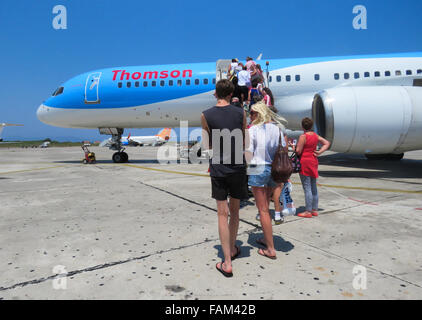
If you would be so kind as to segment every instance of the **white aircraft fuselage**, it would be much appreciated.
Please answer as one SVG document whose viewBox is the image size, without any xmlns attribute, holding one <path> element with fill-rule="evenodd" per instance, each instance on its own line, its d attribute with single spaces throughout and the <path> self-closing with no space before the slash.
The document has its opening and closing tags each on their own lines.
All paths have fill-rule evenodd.
<svg viewBox="0 0 422 320">
<path fill-rule="evenodd" d="M 302 117 L 314 117 L 317 132 L 332 142 L 332 151 L 377 154 L 401 153 L 406 151 L 422 149 L 422 141 L 419 137 L 422 130 L 422 53 L 395 54 L 341 57 L 268 60 L 268 66 L 262 65 L 268 86 L 272 90 L 278 112 L 288 121 L 287 129 L 300 130 Z M 189 64 L 109 68 L 90 72 L 77 76 L 61 85 L 50 98 L 43 102 L 37 112 L 38 118 L 45 123 L 55 126 L 73 128 L 123 128 L 178 127 L 181 121 L 188 121 L 190 127 L 200 126 L 200 116 L 203 111 L 215 104 L 214 91 L 216 82 L 220 77 L 215 63 L 194 63 Z"/>
</svg>

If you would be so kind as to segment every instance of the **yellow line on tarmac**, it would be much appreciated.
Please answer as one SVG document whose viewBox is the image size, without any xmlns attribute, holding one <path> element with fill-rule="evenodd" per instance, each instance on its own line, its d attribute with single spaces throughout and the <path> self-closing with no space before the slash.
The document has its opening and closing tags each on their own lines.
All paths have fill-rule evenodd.
<svg viewBox="0 0 422 320">
<path fill-rule="evenodd" d="M 318 184 L 318 186 L 330 188 L 346 189 L 353 190 L 375 191 L 385 192 L 396 193 L 401 193 L 418 194 L 422 194 L 422 190 L 417 191 L 398 189 L 394 189 L 374 188 L 360 187 L 342 186 L 332 185 Z"/>
<path fill-rule="evenodd" d="M 209 174 L 192 173 L 188 172 L 173 171 L 171 170 L 160 169 L 148 167 L 140 166 L 139 165 L 125 164 L 125 166 L 137 168 L 154 171 L 168 173 L 186 175 L 193 176 L 210 177 Z"/>
<path fill-rule="evenodd" d="M 66 166 L 63 165 L 59 166 L 55 166 L 40 168 L 28 169 L 12 171 L 4 172 L 0 172 L 0 175 L 9 174 L 18 173 L 27 172 L 36 171 L 52 169 L 55 168 L 64 167 Z"/>
<path fill-rule="evenodd" d="M 329 188 L 345 189 L 352 190 L 375 191 L 383 192 L 398 193 L 421 194 L 422 194 L 422 189 L 421 191 L 417 191 L 398 189 L 371 188 L 365 187 L 360 187 L 344 186 L 336 185 L 318 184 L 318 186 Z M 125 164 L 125 166 L 153 171 L 160 172 L 175 174 L 194 176 L 206 177 L 210 177 L 209 174 L 192 173 L 186 172 L 176 171 L 170 170 L 160 169 L 129 164 Z M 301 185 L 301 183 L 296 182 L 292 183 L 296 185 Z"/>
</svg>

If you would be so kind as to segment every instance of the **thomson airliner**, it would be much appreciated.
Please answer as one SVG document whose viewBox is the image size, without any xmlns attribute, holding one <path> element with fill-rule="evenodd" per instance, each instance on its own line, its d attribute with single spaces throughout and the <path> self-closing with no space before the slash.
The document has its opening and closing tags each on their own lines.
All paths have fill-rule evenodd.
<svg viewBox="0 0 422 320">
<path fill-rule="evenodd" d="M 411 53 L 315 58 L 285 59 L 273 59 L 261 64 L 267 85 L 272 91 L 279 114 L 288 119 L 287 129 L 300 130 L 301 119 L 306 116 L 314 118 L 316 131 L 331 142 L 331 150 L 339 152 L 364 154 L 368 157 L 381 157 L 400 160 L 406 151 L 422 149 L 422 52 Z M 220 60 L 216 62 L 166 65 L 118 67 L 91 71 L 77 76 L 63 83 L 37 110 L 37 116 L 44 123 L 59 127 L 99 129 L 100 133 L 112 135 L 112 149 L 117 150 L 113 157 L 113 162 L 124 162 L 128 160 L 127 154 L 122 151 L 121 138 L 125 128 L 178 127 L 181 121 L 188 121 L 190 127 L 200 127 L 200 113 L 215 104 L 214 92 L 216 81 L 225 77 L 231 60 Z"/>
<path fill-rule="evenodd" d="M 142 146 L 147 145 L 156 146 L 160 146 L 166 143 L 170 139 L 171 135 L 171 128 L 164 128 L 157 134 L 153 136 L 133 136 L 130 134 L 126 137 L 121 137 L 121 142 L 123 146 Z M 111 138 L 103 141 L 100 145 L 102 147 L 109 147 L 113 142 Z"/>
</svg>

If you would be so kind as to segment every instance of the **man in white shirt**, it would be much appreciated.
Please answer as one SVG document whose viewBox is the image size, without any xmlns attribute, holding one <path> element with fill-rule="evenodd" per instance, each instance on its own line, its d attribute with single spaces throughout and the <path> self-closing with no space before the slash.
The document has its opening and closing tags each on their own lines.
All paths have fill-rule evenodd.
<svg viewBox="0 0 422 320">
<path fill-rule="evenodd" d="M 242 101 L 247 101 L 248 97 L 249 89 L 247 88 L 251 86 L 251 82 L 250 73 L 247 71 L 247 67 L 245 65 L 242 70 L 238 74 L 238 84 L 240 91 L 242 95 Z"/>
</svg>

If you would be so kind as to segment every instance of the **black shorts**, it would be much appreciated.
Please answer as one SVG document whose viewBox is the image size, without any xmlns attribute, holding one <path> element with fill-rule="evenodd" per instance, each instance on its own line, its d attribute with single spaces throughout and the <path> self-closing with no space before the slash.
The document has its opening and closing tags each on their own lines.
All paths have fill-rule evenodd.
<svg viewBox="0 0 422 320">
<path fill-rule="evenodd" d="M 223 200 L 227 200 L 228 196 L 235 199 L 243 200 L 248 198 L 247 177 L 245 173 L 234 173 L 236 174 L 231 174 L 224 177 L 217 177 L 211 176 L 212 192 L 212 198 L 223 201 Z"/>
<path fill-rule="evenodd" d="M 239 86 L 240 92 L 240 93 L 244 95 L 243 103 L 244 102 L 248 100 L 249 90 L 247 86 Z"/>
</svg>

